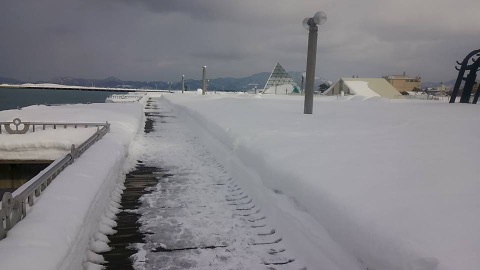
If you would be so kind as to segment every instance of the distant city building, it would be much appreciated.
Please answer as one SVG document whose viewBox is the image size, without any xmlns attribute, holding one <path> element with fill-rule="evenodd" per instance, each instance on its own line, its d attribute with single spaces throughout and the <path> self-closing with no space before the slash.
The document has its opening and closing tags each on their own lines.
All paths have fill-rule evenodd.
<svg viewBox="0 0 480 270">
<path fill-rule="evenodd" d="M 404 71 L 403 75 L 390 75 L 382 77 L 400 92 L 407 92 L 415 90 L 421 90 L 421 77 L 419 76 L 413 78 L 411 77 L 406 76 L 405 72 Z"/>
<path fill-rule="evenodd" d="M 397 90 L 383 78 L 340 78 L 335 85 L 323 93 L 325 95 L 356 95 L 366 97 L 383 97 L 393 99 L 403 98 L 402 94 Z"/>
<path fill-rule="evenodd" d="M 436 96 L 446 96 L 449 90 L 449 87 L 447 86 L 442 82 L 440 86 L 431 88 L 428 88 L 424 91 L 428 94 Z M 409 94 L 412 94 L 410 91 Z"/>
<path fill-rule="evenodd" d="M 263 92 L 265 94 L 269 94 L 286 95 L 294 93 L 299 93 L 298 87 L 294 81 L 291 77 L 279 63 L 277 63 L 265 85 Z"/>
</svg>

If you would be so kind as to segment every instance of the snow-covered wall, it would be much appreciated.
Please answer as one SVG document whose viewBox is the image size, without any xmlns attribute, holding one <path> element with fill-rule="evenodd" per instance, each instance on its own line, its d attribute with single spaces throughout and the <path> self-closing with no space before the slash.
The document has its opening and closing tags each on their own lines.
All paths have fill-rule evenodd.
<svg viewBox="0 0 480 270">
<path fill-rule="evenodd" d="M 25 219 L 21 221 L 8 233 L 8 237 L 0 241 L 0 269 L 5 270 L 30 269 L 82 269 L 86 258 L 87 251 L 92 243 L 94 235 L 105 222 L 110 222 L 103 217 L 109 212 L 112 196 L 116 197 L 114 189 L 124 177 L 124 164 L 130 143 L 137 132 L 143 125 L 143 104 L 138 103 L 124 104 L 109 104 L 70 105 L 50 107 L 42 106 L 33 106 L 17 110 L 4 111 L 0 112 L 0 121 L 10 121 L 14 118 L 18 117 L 25 121 L 72 122 L 103 122 L 108 121 L 111 125 L 111 131 L 89 149 L 71 165 L 64 170 L 49 186 L 28 213 Z"/>
<path fill-rule="evenodd" d="M 480 269 L 480 235 L 478 231 L 480 220 L 478 213 L 480 183 L 478 161 L 480 122 L 478 106 L 461 104 L 394 102 L 382 100 L 363 102 L 351 99 L 347 102 L 326 97 L 315 99 L 313 115 L 303 115 L 303 99 L 299 97 L 276 97 L 257 95 L 213 95 L 204 97 L 174 94 L 164 97 L 204 140 L 212 151 L 235 175 L 235 179 L 255 200 L 267 214 L 269 221 L 285 235 L 284 240 L 298 251 L 311 269 L 359 269 L 361 265 L 374 269 L 409 269 L 413 270 L 454 269 Z"/>
</svg>

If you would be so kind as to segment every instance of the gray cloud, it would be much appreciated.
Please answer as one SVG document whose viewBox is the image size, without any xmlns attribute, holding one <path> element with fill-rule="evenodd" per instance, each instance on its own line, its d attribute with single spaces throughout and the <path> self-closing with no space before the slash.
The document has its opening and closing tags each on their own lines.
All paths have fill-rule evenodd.
<svg viewBox="0 0 480 270">
<path fill-rule="evenodd" d="M 139 0 L 135 1 L 119 0 L 98 1 L 86 0 L 22 0 L 3 3 L 0 12 L 0 75 L 29 80 L 47 79 L 58 76 L 74 76 L 96 78 L 115 76 L 123 79 L 142 80 L 177 80 L 183 74 L 190 78 L 200 78 L 202 65 L 207 65 L 211 77 L 238 77 L 271 70 L 278 60 L 288 70 L 302 71 L 305 67 L 307 32 L 301 26 L 302 19 L 318 10 L 326 11 L 329 19 L 319 30 L 317 61 L 317 74 L 332 80 L 345 76 L 355 75 L 376 77 L 405 71 L 411 75 L 421 75 L 426 81 L 441 81 L 455 78 L 455 60 L 461 60 L 469 51 L 480 47 L 480 31 L 476 13 L 480 8 L 480 0 L 430 0 L 420 1 L 366 0 L 362 1 L 306 0 L 302 1 L 272 0 L 255 1 L 211 0 L 198 1 L 176 0 Z"/>
</svg>

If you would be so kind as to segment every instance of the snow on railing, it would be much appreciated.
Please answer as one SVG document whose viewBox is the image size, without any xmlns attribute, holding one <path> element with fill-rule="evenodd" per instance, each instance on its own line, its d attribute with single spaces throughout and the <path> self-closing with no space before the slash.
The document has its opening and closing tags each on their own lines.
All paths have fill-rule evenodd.
<svg viewBox="0 0 480 270">
<path fill-rule="evenodd" d="M 35 126 L 42 126 L 44 130 L 46 126 L 53 126 L 53 128 L 60 126 L 66 127 L 70 126 L 75 128 L 79 126 L 92 127 L 97 127 L 97 131 L 78 147 L 72 146 L 71 151 L 63 157 L 56 160 L 45 169 L 20 187 L 12 193 L 8 192 L 4 193 L 1 203 L 0 216 L 0 240 L 7 236 L 7 232 L 26 216 L 27 212 L 27 206 L 32 207 L 36 200 L 57 175 L 72 163 L 92 145 L 103 137 L 110 129 L 110 125 L 108 122 L 104 123 L 41 123 L 25 122 L 23 123 L 17 118 L 10 122 L 0 122 L 0 130 L 2 124 L 10 134 L 25 134 L 31 125 L 35 131 Z M 11 124 L 15 125 L 15 129 L 11 128 Z"/>
<path fill-rule="evenodd" d="M 57 127 L 60 128 L 75 127 L 73 128 L 82 127 L 101 127 L 107 125 L 104 123 L 65 123 L 43 122 L 22 122 L 18 117 L 9 122 L 0 122 L 0 134 L 2 134 L 2 127 L 7 133 L 12 134 L 24 134 L 28 132 L 34 132 L 40 128 L 42 130 L 49 128 L 57 129 Z"/>
</svg>

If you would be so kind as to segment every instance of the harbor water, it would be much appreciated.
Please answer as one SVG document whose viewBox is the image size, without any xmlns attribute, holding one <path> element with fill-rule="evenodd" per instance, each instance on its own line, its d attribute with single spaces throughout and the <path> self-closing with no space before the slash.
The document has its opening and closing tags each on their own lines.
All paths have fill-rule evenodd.
<svg viewBox="0 0 480 270">
<path fill-rule="evenodd" d="M 111 95 L 120 92 L 94 91 L 66 90 L 33 89 L 13 88 L 0 88 L 0 111 L 4 110 L 15 109 L 33 105 L 50 105 L 86 103 L 104 103 L 106 98 Z"/>
</svg>

